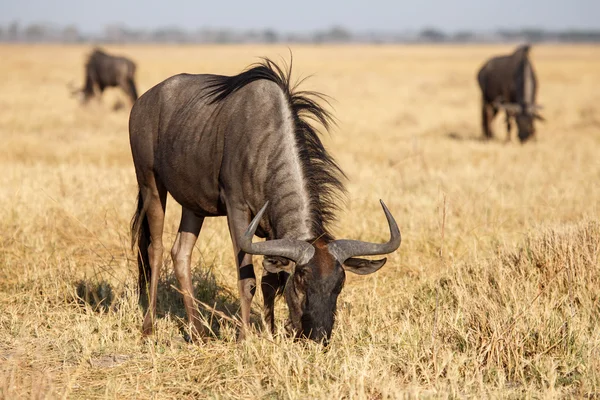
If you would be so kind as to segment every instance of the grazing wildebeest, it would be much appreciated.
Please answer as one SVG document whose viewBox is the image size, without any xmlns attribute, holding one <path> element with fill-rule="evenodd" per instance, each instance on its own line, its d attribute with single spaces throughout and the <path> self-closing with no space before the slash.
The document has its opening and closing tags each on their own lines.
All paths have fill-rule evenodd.
<svg viewBox="0 0 600 400">
<path fill-rule="evenodd" d="M 524 45 L 519 47 L 510 55 L 494 57 L 485 63 L 478 73 L 477 77 L 482 93 L 482 123 L 484 138 L 493 138 L 491 126 L 493 120 L 499 110 L 504 109 L 506 115 L 507 141 L 510 141 L 511 119 L 516 119 L 519 140 L 523 142 L 535 135 L 534 119 L 544 120 L 538 112 L 541 107 L 536 104 L 537 82 L 536 75 L 529 57 L 530 45 Z"/>
<path fill-rule="evenodd" d="M 134 78 L 136 67 L 135 63 L 126 57 L 109 55 L 100 49 L 95 49 L 89 56 L 85 66 L 85 83 L 83 88 L 74 90 L 72 94 L 81 94 L 81 103 L 87 103 L 95 94 L 97 88 L 101 93 L 108 87 L 120 87 L 130 99 L 132 104 L 136 101 L 138 97 Z"/>
<path fill-rule="evenodd" d="M 387 259 L 365 260 L 354 256 L 387 254 L 396 250 L 401 242 L 400 231 L 390 212 L 382 203 L 391 233 L 390 242 L 378 244 L 349 240 L 334 240 L 327 226 L 334 217 L 337 196 L 343 191 L 343 173 L 323 145 L 309 119 L 320 121 L 327 129 L 331 117 L 316 101 L 317 93 L 296 91 L 290 84 L 291 65 L 287 73 L 271 61 L 266 60 L 235 76 L 180 74 L 167 79 L 141 96 L 132 109 L 130 120 L 130 141 L 139 188 L 137 210 L 132 220 L 132 245 L 137 244 L 141 294 L 148 293 L 148 307 L 142 327 L 144 334 L 152 333 L 156 304 L 157 288 L 163 252 L 162 234 L 167 192 L 182 206 L 182 218 L 171 254 L 192 332 L 196 335 L 205 333 L 194 303 L 190 269 L 191 253 L 205 218 L 226 215 L 237 264 L 243 338 L 250 321 L 250 309 L 256 283 L 251 254 L 264 255 L 262 289 L 264 296 L 265 320 L 270 330 L 274 332 L 274 298 L 282 292 L 289 307 L 289 318 L 286 328 L 297 336 L 327 342 L 333 327 L 338 296 L 344 284 L 346 271 L 368 275 L 381 268 Z M 254 234 L 268 240 L 252 244 Z"/>
</svg>

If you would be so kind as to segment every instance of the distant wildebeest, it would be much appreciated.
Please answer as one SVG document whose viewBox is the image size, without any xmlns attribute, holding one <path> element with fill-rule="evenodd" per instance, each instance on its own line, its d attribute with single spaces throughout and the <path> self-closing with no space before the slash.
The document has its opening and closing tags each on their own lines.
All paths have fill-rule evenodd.
<svg viewBox="0 0 600 400">
<path fill-rule="evenodd" d="M 126 57 L 109 55 L 100 49 L 95 49 L 89 56 L 85 66 L 85 82 L 83 88 L 73 90 L 73 94 L 77 94 L 81 95 L 81 102 L 85 104 L 95 95 L 97 88 L 101 95 L 107 87 L 120 87 L 130 99 L 132 104 L 136 101 L 138 96 L 134 78 L 136 68 L 136 64 Z"/>
<path fill-rule="evenodd" d="M 484 138 L 493 138 L 491 126 L 493 120 L 499 110 L 503 109 L 506 115 L 507 141 L 510 141 L 511 119 L 515 118 L 518 129 L 518 137 L 522 143 L 535 135 L 534 119 L 544 120 L 539 113 L 540 106 L 536 104 L 537 82 L 535 71 L 529 57 L 530 45 L 524 45 L 519 47 L 510 55 L 494 57 L 485 63 L 478 73 L 477 77 L 482 93 L 482 125 Z"/>
<path fill-rule="evenodd" d="M 332 331 L 338 296 L 344 284 L 346 271 L 364 275 L 380 270 L 387 259 L 367 260 L 355 256 L 387 254 L 400 247 L 401 235 L 394 218 L 382 202 L 391 235 L 389 242 L 380 244 L 349 240 L 334 240 L 329 229 L 335 213 L 337 196 L 344 191 L 343 173 L 323 145 L 316 130 L 308 121 L 317 120 L 328 128 L 331 116 L 315 101 L 322 96 L 313 92 L 299 92 L 290 86 L 290 68 L 287 73 L 267 58 L 263 62 L 235 76 L 179 74 L 163 81 L 140 97 L 132 109 L 129 126 L 131 147 L 139 188 L 137 210 L 132 220 L 132 246 L 137 247 L 138 254 L 140 295 L 148 293 L 148 308 L 142 327 L 144 334 L 152 333 L 156 304 L 157 288 L 163 253 L 162 235 L 167 192 L 182 206 L 182 218 L 171 253 L 192 332 L 196 335 L 205 333 L 194 304 L 190 267 L 192 250 L 206 217 L 226 216 L 237 262 L 242 326 L 240 338 L 244 336 L 250 321 L 250 307 L 255 291 L 256 280 L 251 255 L 264 255 L 262 287 L 264 298 L 265 320 L 270 330 L 274 331 L 274 299 L 283 293 L 289 309 L 288 332 L 317 341 L 328 342 Z M 251 242 L 255 234 L 268 240 L 258 243 Z"/>
</svg>

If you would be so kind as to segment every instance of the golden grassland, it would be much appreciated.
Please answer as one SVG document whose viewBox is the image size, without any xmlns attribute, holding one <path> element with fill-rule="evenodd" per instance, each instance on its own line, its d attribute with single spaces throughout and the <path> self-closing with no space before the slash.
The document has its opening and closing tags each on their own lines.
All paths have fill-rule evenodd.
<svg viewBox="0 0 600 400">
<path fill-rule="evenodd" d="M 384 199 L 400 225 L 404 243 L 379 273 L 364 277 L 349 276 L 341 296 L 333 341 L 326 351 L 312 343 L 295 343 L 280 334 L 272 337 L 261 330 L 261 293 L 254 301 L 255 333 L 242 343 L 235 342 L 237 306 L 236 275 L 225 219 L 207 220 L 193 257 L 197 297 L 220 312 L 202 311 L 217 334 L 207 345 L 192 345 L 184 341 L 182 300 L 173 285 L 171 262 L 166 257 L 160 291 L 157 333 L 149 340 L 140 338 L 141 316 L 135 293 L 137 268 L 129 244 L 129 225 L 137 191 L 129 148 L 126 110 L 112 111 L 112 104 L 125 96 L 110 89 L 102 100 L 82 109 L 69 95 L 67 83 L 83 81 L 83 61 L 90 48 L 82 46 L 0 46 L 0 398 L 343 398 L 372 399 L 418 397 L 599 397 L 600 391 L 600 47 L 538 45 L 532 54 L 540 83 L 539 95 L 547 122 L 540 124 L 536 143 L 505 143 L 504 124 L 498 119 L 495 142 L 480 142 L 479 95 L 474 73 L 488 56 L 510 51 L 513 46 L 293 46 L 295 77 L 313 75 L 302 87 L 330 94 L 338 125 L 325 141 L 347 174 L 349 192 L 335 231 L 338 237 L 384 241 L 388 230 L 377 199 Z M 286 46 L 110 46 L 107 50 L 129 55 L 138 63 L 138 87 L 140 94 L 167 77 L 180 72 L 235 74 L 261 56 L 290 59 Z M 171 200 L 167 214 L 166 245 L 172 243 L 181 209 Z M 281 299 L 276 309 L 280 329 L 287 310 Z"/>
</svg>

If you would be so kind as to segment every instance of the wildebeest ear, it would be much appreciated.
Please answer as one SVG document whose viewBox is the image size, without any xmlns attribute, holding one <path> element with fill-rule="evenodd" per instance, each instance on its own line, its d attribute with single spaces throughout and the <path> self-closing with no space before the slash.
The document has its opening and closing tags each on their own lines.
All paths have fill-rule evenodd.
<svg viewBox="0 0 600 400">
<path fill-rule="evenodd" d="M 361 275 L 365 275 L 373 273 L 383 267 L 387 260 L 387 258 L 383 258 L 378 260 L 370 260 L 358 258 L 350 258 L 345 261 L 343 265 L 345 270 L 357 274 Z"/>
<path fill-rule="evenodd" d="M 533 115 L 535 119 L 540 120 L 540 121 L 544 122 L 547 120 L 539 114 L 538 113 L 534 113 Z"/>
<path fill-rule="evenodd" d="M 283 257 L 275 256 L 265 256 L 262 263 L 264 269 L 271 273 L 277 273 L 283 271 L 290 273 L 293 273 L 292 269 L 293 264 L 290 260 Z"/>
</svg>

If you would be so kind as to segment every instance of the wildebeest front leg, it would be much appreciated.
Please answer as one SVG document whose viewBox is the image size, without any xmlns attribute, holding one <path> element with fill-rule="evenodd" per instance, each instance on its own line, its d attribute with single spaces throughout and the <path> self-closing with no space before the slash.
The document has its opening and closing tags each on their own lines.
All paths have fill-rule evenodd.
<svg viewBox="0 0 600 400">
<path fill-rule="evenodd" d="M 252 261 L 252 255 L 241 251 L 237 243 L 238 239 L 242 236 L 246 228 L 250 222 L 249 214 L 244 211 L 237 210 L 227 207 L 229 231 L 232 239 L 238 274 L 238 288 L 240 296 L 240 302 L 242 325 L 238 339 L 243 340 L 250 325 L 250 317 L 251 305 L 256 289 L 256 279 Z"/>
<path fill-rule="evenodd" d="M 482 109 L 482 126 L 484 138 L 489 139 L 493 138 L 493 132 L 491 128 L 492 122 L 497 112 L 497 110 L 492 104 L 484 102 Z"/>
<path fill-rule="evenodd" d="M 237 254 L 238 264 L 238 288 L 240 295 L 240 302 L 242 322 L 242 328 L 240 331 L 239 339 L 243 341 L 250 326 L 250 317 L 251 305 L 256 289 L 256 280 L 251 255 L 238 250 Z"/>
<path fill-rule="evenodd" d="M 279 286 L 279 278 L 277 273 L 273 273 L 266 271 L 264 271 L 261 282 L 261 290 L 263 295 L 264 301 L 264 316 L 265 322 L 269 331 L 273 334 L 275 333 L 274 314 L 274 303 L 277 293 Z"/>
<path fill-rule="evenodd" d="M 174 265 L 175 274 L 178 280 L 183 296 L 188 322 L 192 331 L 191 336 L 192 340 L 196 340 L 205 335 L 205 328 L 200 320 L 200 316 L 194 302 L 194 296 L 191 273 L 191 258 L 192 252 L 204 220 L 204 217 L 199 217 L 183 207 L 181 220 L 176 239 L 172 248 L 171 254 Z"/>
<path fill-rule="evenodd" d="M 264 270 L 261 282 L 261 290 L 263 294 L 264 304 L 264 314 L 265 324 L 272 334 L 275 334 L 275 326 L 274 305 L 276 296 L 282 292 L 289 274 L 283 271 L 275 273 Z"/>
</svg>

